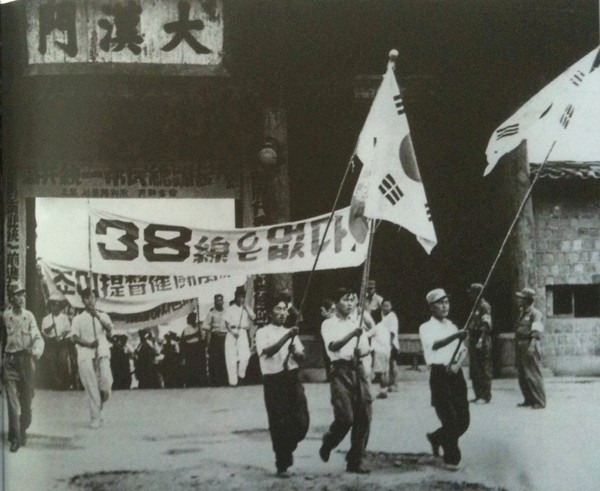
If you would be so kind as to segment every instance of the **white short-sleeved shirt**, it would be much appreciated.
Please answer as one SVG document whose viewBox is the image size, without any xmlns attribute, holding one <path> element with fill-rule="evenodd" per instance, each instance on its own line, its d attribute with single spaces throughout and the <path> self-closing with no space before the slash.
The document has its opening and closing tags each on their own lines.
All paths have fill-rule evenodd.
<svg viewBox="0 0 600 491">
<path fill-rule="evenodd" d="M 356 317 L 351 315 L 347 318 L 343 319 L 335 315 L 330 318 L 325 320 L 322 324 L 321 333 L 325 346 L 326 351 L 330 361 L 343 360 L 351 361 L 354 356 L 354 350 L 356 346 L 356 339 L 354 338 L 347 343 L 338 351 L 332 351 L 329 347 L 330 343 L 339 341 L 358 327 L 359 321 Z M 360 336 L 359 347 L 363 353 L 370 351 L 370 348 L 366 333 Z"/>
<path fill-rule="evenodd" d="M 279 351 L 270 357 L 264 354 L 264 349 L 275 344 L 290 330 L 287 327 L 270 324 L 259 329 L 256 333 L 255 341 L 261 370 L 263 375 L 277 374 L 283 371 L 285 359 L 288 357 L 289 347 L 292 341 L 288 340 Z M 293 342 L 297 353 L 304 353 L 304 347 L 296 335 Z M 288 359 L 288 369 L 295 369 L 299 367 L 295 359 L 291 355 Z"/>
<path fill-rule="evenodd" d="M 234 303 L 227 308 L 224 314 L 224 319 L 228 324 L 232 328 L 236 329 L 240 327 L 244 329 L 248 329 L 251 324 L 251 320 L 248 314 L 244 308 L 239 306 Z M 251 309 L 247 308 L 251 311 L 252 313 Z"/>
<path fill-rule="evenodd" d="M 92 343 L 97 337 L 99 345 L 97 349 L 98 357 L 106 357 L 110 358 L 110 346 L 100 320 L 93 318 L 89 312 L 85 311 L 74 317 L 71 329 L 71 336 L 76 336 L 81 340 L 87 343 Z M 76 344 L 78 356 L 78 361 L 82 361 L 95 358 L 96 353 L 95 348 L 90 348 Z M 98 312 L 98 315 L 104 322 L 112 327 L 112 323 L 109 316 L 103 312 Z"/>
<path fill-rule="evenodd" d="M 70 335 L 71 325 L 68 316 L 61 312 L 58 316 L 54 316 L 51 314 L 49 314 L 43 318 L 42 323 L 42 333 L 48 338 L 55 338 L 60 339 Z M 55 328 L 53 328 L 48 331 L 45 330 L 54 324 Z"/>
<path fill-rule="evenodd" d="M 385 354 L 390 355 L 391 351 L 391 339 L 389 327 L 383 322 L 379 322 L 375 327 L 372 334 L 371 341 L 371 345 L 372 349 L 376 352 Z"/>
<path fill-rule="evenodd" d="M 433 317 L 430 320 L 420 326 L 419 333 L 423 349 L 425 361 L 427 365 L 437 364 L 448 365 L 450 362 L 460 340 L 456 339 L 444 347 L 434 351 L 433 346 L 434 343 L 458 332 L 456 325 L 447 319 L 439 320 Z M 462 352 L 466 350 L 465 343 L 461 343 L 459 351 L 457 354 L 457 359 Z"/>
</svg>

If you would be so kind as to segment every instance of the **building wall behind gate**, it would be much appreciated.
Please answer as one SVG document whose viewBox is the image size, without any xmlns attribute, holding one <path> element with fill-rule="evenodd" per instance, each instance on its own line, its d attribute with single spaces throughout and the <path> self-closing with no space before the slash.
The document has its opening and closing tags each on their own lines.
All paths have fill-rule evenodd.
<svg viewBox="0 0 600 491">
<path fill-rule="evenodd" d="M 600 197 L 598 192 L 599 182 L 591 179 L 586 181 L 569 179 L 563 179 L 553 183 L 542 182 L 534 199 L 534 208 L 536 227 L 536 241 L 535 264 L 537 271 L 537 291 L 544 294 L 538 304 L 545 318 L 545 333 L 543 339 L 544 363 L 557 374 L 600 375 L 600 315 L 589 317 L 578 317 L 575 313 L 563 314 L 555 311 L 555 289 L 560 286 L 586 285 L 595 297 L 587 298 L 592 307 L 600 308 Z"/>
</svg>

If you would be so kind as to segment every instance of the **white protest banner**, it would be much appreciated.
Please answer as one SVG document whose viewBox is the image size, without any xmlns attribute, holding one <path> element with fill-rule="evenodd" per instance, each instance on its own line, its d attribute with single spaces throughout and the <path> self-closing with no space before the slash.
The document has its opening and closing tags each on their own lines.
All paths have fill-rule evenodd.
<svg viewBox="0 0 600 491">
<path fill-rule="evenodd" d="M 91 261 L 93 271 L 104 274 L 165 276 L 170 275 L 224 275 L 288 273 L 311 270 L 326 228 L 329 214 L 300 221 L 254 228 L 221 230 L 203 229 L 152 221 L 152 216 L 145 220 L 118 215 L 95 207 L 90 207 Z M 358 244 L 349 231 L 349 208 L 336 211 L 324 243 L 317 269 L 334 269 L 358 266 L 364 262 L 367 251 L 367 244 Z"/>
<path fill-rule="evenodd" d="M 236 287 L 246 283 L 246 276 L 198 276 L 188 275 L 148 276 L 115 274 L 111 275 L 93 272 L 92 277 L 93 287 L 98 293 L 97 307 L 101 310 L 109 313 L 130 314 L 146 311 L 169 302 L 186 300 L 192 298 L 200 298 L 204 301 L 211 301 L 214 293 L 221 293 L 228 297 L 234 292 Z M 45 284 L 50 295 L 55 294 L 62 295 L 73 308 L 84 308 L 78 292 L 90 285 L 89 272 L 68 268 L 41 260 L 39 264 Z"/>
<path fill-rule="evenodd" d="M 188 315 L 194 311 L 196 303 L 194 299 L 185 300 L 163 304 L 146 311 L 130 314 L 111 314 L 110 316 L 116 331 L 125 331 L 130 332 L 155 326 L 169 323 L 172 321 Z"/>
</svg>

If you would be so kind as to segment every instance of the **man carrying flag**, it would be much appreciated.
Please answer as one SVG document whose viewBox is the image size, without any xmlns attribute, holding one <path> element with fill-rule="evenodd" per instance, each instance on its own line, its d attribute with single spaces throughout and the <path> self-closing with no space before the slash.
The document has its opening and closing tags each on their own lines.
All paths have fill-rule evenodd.
<svg viewBox="0 0 600 491">
<path fill-rule="evenodd" d="M 378 91 L 358 140 L 355 154 L 363 165 L 352 199 L 350 225 L 351 232 L 359 243 L 364 242 L 367 234 L 366 219 L 383 219 L 400 225 L 415 235 L 429 254 L 437 242 L 425 191 L 421 179 L 414 152 L 404 105 L 394 73 L 395 60 L 399 52 L 392 49 L 386 74 Z"/>
</svg>

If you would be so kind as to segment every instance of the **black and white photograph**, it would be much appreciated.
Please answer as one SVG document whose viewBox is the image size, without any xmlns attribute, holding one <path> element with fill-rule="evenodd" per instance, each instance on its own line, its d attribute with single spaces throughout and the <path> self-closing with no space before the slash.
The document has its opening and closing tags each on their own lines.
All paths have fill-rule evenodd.
<svg viewBox="0 0 600 491">
<path fill-rule="evenodd" d="M 8 491 L 250 490 L 347 491 L 594 491 L 600 481 L 600 53 L 600 1 L 594 0 L 4 0 L 0 2 L 0 85 L 2 217 L 0 281 L 0 489 Z"/>
</svg>

